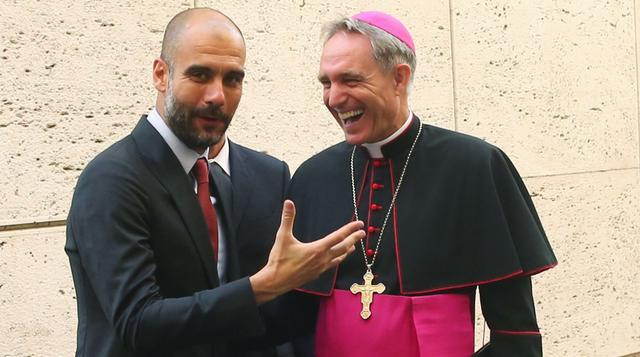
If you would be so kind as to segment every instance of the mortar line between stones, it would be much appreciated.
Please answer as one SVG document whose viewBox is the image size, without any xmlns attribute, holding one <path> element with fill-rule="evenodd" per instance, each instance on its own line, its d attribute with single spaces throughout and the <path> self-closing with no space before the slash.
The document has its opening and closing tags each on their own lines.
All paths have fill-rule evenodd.
<svg viewBox="0 0 640 357">
<path fill-rule="evenodd" d="M 640 167 L 640 82 L 639 68 L 638 53 L 638 35 L 637 12 L 637 8 L 636 4 L 637 0 L 634 0 L 633 16 L 634 20 L 634 46 L 635 50 L 636 70 L 636 104 L 637 106 L 636 117 L 638 124 L 638 148 L 637 146 L 638 154 L 638 162 Z"/>
<path fill-rule="evenodd" d="M 599 173 L 615 172 L 626 171 L 634 171 L 640 169 L 640 166 L 632 166 L 634 167 L 620 168 L 611 169 L 591 170 L 577 171 L 573 172 L 553 174 L 539 175 L 535 175 L 521 176 L 525 179 L 536 178 L 546 178 L 550 177 L 571 176 L 588 174 Z"/>
<path fill-rule="evenodd" d="M 456 78 L 455 62 L 454 39 L 454 34 L 453 11 L 452 0 L 448 0 L 449 8 L 449 23 L 450 45 L 451 70 L 452 80 L 452 94 L 453 106 L 454 126 L 454 130 L 458 132 L 458 106 Z"/>
<path fill-rule="evenodd" d="M 39 229 L 57 227 L 66 225 L 66 219 L 55 219 L 57 220 L 42 221 L 20 222 L 12 224 L 8 224 L 0 225 L 0 233 L 21 231 L 33 229 Z M 640 166 L 635 167 L 621 168 L 615 169 L 593 170 L 589 170 L 555 174 L 521 176 L 525 179 L 544 178 L 580 175 L 596 173 L 618 172 L 623 171 L 640 170 Z"/>
<path fill-rule="evenodd" d="M 8 224 L 0 225 L 0 233 L 8 232 L 13 231 L 22 231 L 32 229 L 57 227 L 66 225 L 66 219 L 60 219 L 62 220 L 39 221 L 25 222 L 12 224 Z"/>
</svg>

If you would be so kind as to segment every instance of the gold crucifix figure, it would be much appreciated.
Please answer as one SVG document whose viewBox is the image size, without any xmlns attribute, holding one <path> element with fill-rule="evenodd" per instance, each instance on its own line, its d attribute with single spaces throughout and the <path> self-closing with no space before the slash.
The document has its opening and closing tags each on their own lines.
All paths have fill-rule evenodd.
<svg viewBox="0 0 640 357">
<path fill-rule="evenodd" d="M 354 294 L 360 293 L 361 295 L 362 310 L 360 314 L 361 318 L 367 320 L 371 315 L 370 306 L 373 300 L 373 293 L 382 293 L 386 288 L 384 284 L 380 283 L 374 285 L 372 283 L 374 276 L 369 268 L 363 276 L 364 282 L 363 286 L 356 283 L 351 284 L 350 291 Z"/>
</svg>

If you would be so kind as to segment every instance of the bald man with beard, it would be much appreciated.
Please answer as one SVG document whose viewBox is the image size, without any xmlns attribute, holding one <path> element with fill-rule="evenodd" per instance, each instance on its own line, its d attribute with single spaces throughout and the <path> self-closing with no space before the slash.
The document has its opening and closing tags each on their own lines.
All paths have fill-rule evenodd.
<svg viewBox="0 0 640 357">
<path fill-rule="evenodd" d="M 212 9 L 191 9 L 174 16 L 165 31 L 161 56 L 153 62 L 153 83 L 158 92 L 155 109 L 141 118 L 131 134 L 104 151 L 88 164 L 78 180 L 67 222 L 67 238 L 65 249 L 69 257 L 77 295 L 78 315 L 77 356 L 231 356 L 230 346 L 264 334 L 267 327 L 259 306 L 316 277 L 322 272 L 335 266 L 351 252 L 356 241 L 364 237 L 361 221 L 350 223 L 314 243 L 300 243 L 291 233 L 296 210 L 289 200 L 283 204 L 281 220 L 266 265 L 241 277 L 234 229 L 227 218 L 234 207 L 217 207 L 225 198 L 215 185 L 222 182 L 206 160 L 219 155 L 226 142 L 225 132 L 241 99 L 246 47 L 241 32 L 228 17 Z"/>
</svg>

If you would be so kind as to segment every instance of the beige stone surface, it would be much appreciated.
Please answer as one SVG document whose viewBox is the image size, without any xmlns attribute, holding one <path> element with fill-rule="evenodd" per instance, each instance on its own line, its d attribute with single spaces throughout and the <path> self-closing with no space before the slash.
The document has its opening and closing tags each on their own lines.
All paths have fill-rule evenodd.
<svg viewBox="0 0 640 357">
<path fill-rule="evenodd" d="M 640 351 L 640 276 L 637 271 L 640 249 L 640 170 L 634 170 L 527 179 L 526 183 L 559 262 L 558 266 L 532 278 L 539 326 L 542 336 L 545 356 L 620 356 Z M 489 332 L 484 324 L 478 300 L 476 306 L 476 348 L 489 341 Z"/>
<path fill-rule="evenodd" d="M 638 262 L 640 255 L 640 169 L 529 179 L 527 183 L 559 262 L 558 267 L 534 277 L 534 290 L 540 327 L 544 337 L 546 354 L 550 356 L 617 356 L 640 351 L 640 278 Z"/>
<path fill-rule="evenodd" d="M 67 258 L 64 252 L 64 228 L 50 228 L 41 230 L 4 233 L 0 233 L 0 317 L 0 356 L 22 357 L 31 356 L 72 356 L 75 350 L 76 307 L 75 292 Z"/>
<path fill-rule="evenodd" d="M 343 138 L 321 101 L 321 88 L 316 79 L 320 48 L 319 29 L 326 20 L 367 9 L 388 11 L 406 22 L 417 44 L 418 68 L 410 106 L 424 121 L 482 137 L 506 150 L 524 176 L 561 265 L 533 279 L 546 356 L 618 356 L 640 351 L 640 122 L 638 114 L 638 57 L 640 5 L 631 0 L 499 1 L 426 0 L 418 1 L 353 0 L 197 1 L 198 5 L 219 8 L 233 18 L 244 31 L 248 48 L 246 90 L 230 131 L 232 139 L 283 158 L 295 169 L 306 157 Z M 153 104 L 155 96 L 150 77 L 152 60 L 158 55 L 163 28 L 174 13 L 194 5 L 194 1 L 69 1 L 8 0 L 0 2 L 0 141 L 0 225 L 65 218 L 77 176 L 92 156 L 128 133 L 138 120 Z M 68 356 L 75 350 L 75 301 L 72 281 L 63 247 L 65 231 L 61 228 L 0 233 L 0 356 Z M 478 317 L 477 346 L 481 345 L 481 321 Z"/>
<path fill-rule="evenodd" d="M 148 110 L 154 97 L 150 79 L 150 68 L 154 57 L 158 55 L 164 26 L 174 13 L 189 6 L 189 2 L 123 1 L 119 0 L 82 2 L 66 0 L 52 2 L 28 1 L 1 1 L 0 6 L 0 75 L 3 85 L 0 97 L 0 152 L 4 153 L 0 165 L 0 203 L 0 223 L 62 217 L 66 216 L 75 181 L 81 170 L 94 155 L 128 133 L 140 115 Z"/>
<path fill-rule="evenodd" d="M 509 153 L 524 175 L 543 175 L 638 167 L 638 133 L 634 12 L 634 0 L 602 1 L 493 1 L 482 2 L 454 0 L 452 4 L 454 40 L 453 44 L 459 130 L 481 137 L 498 144 Z"/>
</svg>

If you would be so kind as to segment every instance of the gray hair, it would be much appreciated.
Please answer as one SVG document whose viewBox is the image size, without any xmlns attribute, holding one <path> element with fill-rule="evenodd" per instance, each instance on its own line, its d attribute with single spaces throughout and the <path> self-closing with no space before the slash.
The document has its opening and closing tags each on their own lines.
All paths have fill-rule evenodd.
<svg viewBox="0 0 640 357">
<path fill-rule="evenodd" d="M 323 44 L 325 44 L 332 36 L 341 31 L 349 33 L 358 33 L 366 36 L 370 41 L 373 51 L 374 58 L 380 67 L 384 72 L 388 72 L 398 64 L 405 64 L 409 65 L 411 72 L 410 85 L 413 81 L 414 75 L 416 68 L 416 55 L 406 44 L 394 36 L 376 27 L 355 19 L 349 18 L 343 18 L 324 25 L 322 31 Z"/>
</svg>

